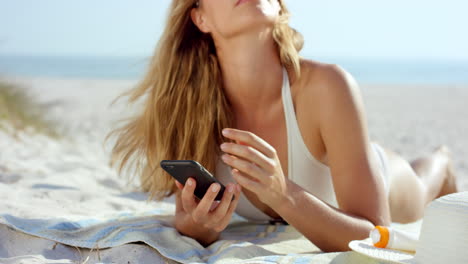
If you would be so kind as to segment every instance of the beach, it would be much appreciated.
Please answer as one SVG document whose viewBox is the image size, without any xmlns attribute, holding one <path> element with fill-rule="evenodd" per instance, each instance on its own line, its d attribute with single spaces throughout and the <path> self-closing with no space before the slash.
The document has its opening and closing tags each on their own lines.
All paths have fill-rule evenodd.
<svg viewBox="0 0 468 264">
<path fill-rule="evenodd" d="M 137 183 L 127 184 L 124 178 L 119 178 L 115 170 L 109 167 L 109 153 L 113 140 L 104 145 L 103 139 L 119 120 L 137 113 L 142 104 L 127 106 L 123 99 L 110 108 L 110 104 L 116 96 L 138 84 L 133 80 L 54 79 L 50 78 L 16 77 L 9 76 L 6 80 L 24 87 L 34 95 L 38 101 L 49 106 L 48 118 L 57 121 L 65 138 L 59 141 L 45 136 L 27 132 L 18 132 L 15 136 L 0 130 L 0 213 L 27 218 L 43 218 L 66 215 L 70 219 L 78 220 L 123 211 L 148 211 L 156 205 L 155 201 L 145 203 L 146 195 L 137 191 Z M 371 139 L 411 160 L 428 154 L 443 143 L 452 151 L 459 189 L 468 191 L 468 113 L 468 85 L 420 85 L 360 84 Z M 123 263 L 139 263 L 144 262 L 165 263 L 170 262 L 153 249 L 141 244 L 132 244 L 101 251 L 100 256 L 89 251 L 61 245 L 46 239 L 30 236 L 0 225 L 0 258 L 8 259 L 9 263 L 18 263 L 23 260 L 36 260 L 40 263 L 65 263 L 84 262 L 87 255 L 91 264 L 97 261 Z M 165 201 L 169 209 L 173 209 L 173 199 L 169 198 Z M 72 191 L 84 187 L 86 191 Z"/>
<path fill-rule="evenodd" d="M 378 141 L 385 147 L 397 152 L 410 161 L 419 157 L 430 154 L 435 148 L 443 144 L 451 150 L 460 187 L 466 191 L 468 187 L 468 138 L 466 134 L 468 127 L 468 107 L 465 102 L 468 98 L 468 85 L 360 85 L 365 102 L 371 139 Z"/>
</svg>

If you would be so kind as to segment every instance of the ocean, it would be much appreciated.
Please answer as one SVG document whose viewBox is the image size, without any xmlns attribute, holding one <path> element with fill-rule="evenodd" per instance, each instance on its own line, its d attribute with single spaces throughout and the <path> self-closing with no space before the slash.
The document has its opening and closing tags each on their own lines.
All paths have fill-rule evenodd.
<svg viewBox="0 0 468 264">
<path fill-rule="evenodd" d="M 22 56 L 0 55 L 0 75 L 9 75 L 35 77 L 70 78 L 103 79 L 113 79 L 134 80 L 142 78 L 148 66 L 150 56 L 126 57 L 46 56 Z M 398 84 L 468 84 L 468 61 L 418 60 L 376 59 L 313 57 L 304 56 L 304 57 L 324 62 L 338 64 L 352 74 L 359 83 Z"/>
</svg>

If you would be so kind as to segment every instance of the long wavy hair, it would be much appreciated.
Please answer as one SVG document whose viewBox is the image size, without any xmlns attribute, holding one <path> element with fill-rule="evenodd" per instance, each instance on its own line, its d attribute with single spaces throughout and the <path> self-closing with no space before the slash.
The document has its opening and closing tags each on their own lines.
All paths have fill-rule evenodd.
<svg viewBox="0 0 468 264">
<path fill-rule="evenodd" d="M 145 98 L 142 112 L 126 120 L 125 124 L 111 131 L 106 137 L 105 142 L 113 135 L 118 136 L 111 152 L 111 167 L 117 166 L 119 176 L 125 168 L 134 168 L 130 174 L 140 176 L 140 186 L 143 191 L 150 193 L 150 197 L 160 200 L 173 194 L 176 189 L 173 178 L 162 169 L 159 164 L 162 159 L 188 159 L 197 161 L 211 172 L 215 171 L 217 159 L 221 151 L 219 147 L 223 140 L 221 132 L 223 128 L 231 127 L 233 120 L 233 114 L 224 92 L 221 71 L 213 39 L 210 34 L 203 34 L 191 20 L 190 11 L 196 7 L 194 0 L 173 0 L 169 10 L 165 29 L 152 56 L 145 76 L 135 87 L 118 96 L 114 102 L 122 96 L 128 96 L 128 104 L 132 104 L 140 98 Z M 280 16 L 276 23 L 272 32 L 283 66 L 291 70 L 298 76 L 300 75 L 300 60 L 299 53 L 303 45 L 303 37 L 289 26 L 289 13 L 283 1 L 280 0 Z"/>
</svg>

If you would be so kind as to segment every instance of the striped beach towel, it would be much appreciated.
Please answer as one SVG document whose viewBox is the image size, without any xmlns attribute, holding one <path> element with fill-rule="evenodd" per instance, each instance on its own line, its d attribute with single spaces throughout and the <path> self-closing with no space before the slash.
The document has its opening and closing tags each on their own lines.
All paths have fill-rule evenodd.
<svg viewBox="0 0 468 264">
<path fill-rule="evenodd" d="M 73 221 L 65 219 L 28 219 L 6 214 L 0 215 L 0 223 L 22 232 L 77 247 L 93 249 L 102 249 L 114 247 L 130 243 L 142 242 L 155 249 L 164 257 L 182 263 L 380 263 L 375 260 L 366 257 L 354 252 L 323 253 L 292 226 L 278 224 L 274 225 L 253 224 L 236 215 L 231 222 L 218 241 L 205 248 L 191 238 L 179 234 L 172 225 L 174 210 L 166 204 L 159 209 L 145 212 L 128 212 L 106 217 L 84 219 Z"/>
</svg>

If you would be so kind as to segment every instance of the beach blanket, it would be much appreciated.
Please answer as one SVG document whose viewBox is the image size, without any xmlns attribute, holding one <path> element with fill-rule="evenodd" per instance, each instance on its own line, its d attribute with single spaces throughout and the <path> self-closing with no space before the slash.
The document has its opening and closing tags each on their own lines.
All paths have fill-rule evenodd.
<svg viewBox="0 0 468 264">
<path fill-rule="evenodd" d="M 226 230 L 222 234 L 220 240 L 205 248 L 196 241 L 188 237 L 180 235 L 172 226 L 173 214 L 170 204 L 165 204 L 161 201 L 162 208 L 146 212 L 127 212 L 112 216 L 71 221 L 61 218 L 39 219 L 28 219 L 6 214 L 0 215 L 0 223 L 22 232 L 72 246 L 97 250 L 120 246 L 131 243 L 142 242 L 155 249 L 164 257 L 182 263 L 378 263 L 378 262 L 354 252 L 323 253 L 291 226 L 283 225 L 262 225 L 249 223 L 237 216 L 233 220 Z"/>
</svg>

